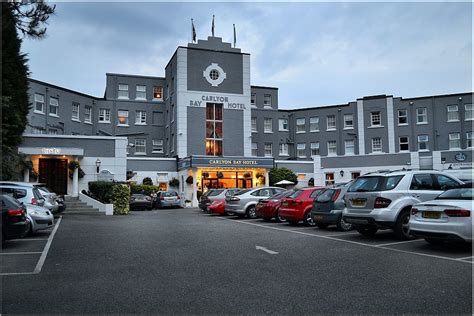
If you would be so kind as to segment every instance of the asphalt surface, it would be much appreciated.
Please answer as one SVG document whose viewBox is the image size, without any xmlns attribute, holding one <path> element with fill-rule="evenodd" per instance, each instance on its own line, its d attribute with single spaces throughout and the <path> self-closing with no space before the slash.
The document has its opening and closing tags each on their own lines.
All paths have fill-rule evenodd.
<svg viewBox="0 0 474 316">
<path fill-rule="evenodd" d="M 2 275 L 2 313 L 38 314 L 157 313 L 188 314 L 259 313 L 304 314 L 329 313 L 380 313 L 472 314 L 472 252 L 470 247 L 450 245 L 435 249 L 421 239 L 399 244 L 390 233 L 379 233 L 372 239 L 351 232 L 341 233 L 334 229 L 322 230 L 315 228 L 225 217 L 205 215 L 196 209 L 173 209 L 144 212 L 134 212 L 128 216 L 65 215 L 59 225 L 40 273 L 32 274 Z M 7 242 L 4 252 L 41 252 L 50 233 L 46 232 L 39 240 Z M 33 271 L 36 261 L 25 255 L 1 255 L 3 260 L 8 257 L 9 263 L 2 272 L 18 272 Z"/>
</svg>

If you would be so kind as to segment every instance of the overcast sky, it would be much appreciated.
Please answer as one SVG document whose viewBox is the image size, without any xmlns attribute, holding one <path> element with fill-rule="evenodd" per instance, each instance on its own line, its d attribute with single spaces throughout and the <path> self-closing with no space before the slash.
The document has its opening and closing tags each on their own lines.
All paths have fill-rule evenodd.
<svg viewBox="0 0 474 316">
<path fill-rule="evenodd" d="M 177 47 L 187 45 L 191 38 L 190 18 L 194 19 L 198 39 L 206 39 L 210 34 L 212 14 L 216 15 L 216 35 L 229 42 L 233 42 L 232 23 L 237 25 L 237 46 L 251 55 L 251 85 L 278 86 L 280 108 L 293 108 L 346 103 L 367 95 L 384 94 L 407 97 L 472 91 L 472 10 L 469 3 L 199 3 L 58 3 L 55 16 L 51 17 L 46 39 L 40 41 L 24 39 L 22 50 L 29 55 L 30 77 L 96 96 L 104 96 L 106 72 L 160 76 L 164 76 L 164 68 Z"/>
</svg>

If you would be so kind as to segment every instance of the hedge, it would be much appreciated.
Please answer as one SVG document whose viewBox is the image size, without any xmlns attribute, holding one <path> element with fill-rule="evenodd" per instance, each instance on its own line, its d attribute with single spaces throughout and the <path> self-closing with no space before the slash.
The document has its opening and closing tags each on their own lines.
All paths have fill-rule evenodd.
<svg viewBox="0 0 474 316">
<path fill-rule="evenodd" d="M 270 170 L 269 175 L 269 180 L 270 186 L 277 185 L 274 183 L 277 183 L 283 180 L 292 181 L 295 185 L 298 182 L 297 177 L 295 173 L 289 169 L 284 167 L 278 168 L 275 167 Z"/>
<path fill-rule="evenodd" d="M 145 185 L 131 184 L 130 188 L 131 194 L 142 194 L 142 193 L 149 196 L 153 193 L 155 193 L 159 191 L 159 187 L 157 186 L 149 185 Z"/>
<path fill-rule="evenodd" d="M 111 195 L 112 202 L 114 206 L 114 210 L 113 211 L 114 215 L 126 215 L 129 213 L 130 193 L 130 188 L 125 184 L 115 184 L 113 187 Z"/>
<path fill-rule="evenodd" d="M 118 184 L 113 182 L 99 181 L 93 181 L 88 183 L 89 187 L 89 191 L 92 197 L 101 202 L 105 204 L 110 204 L 111 202 L 112 196 L 112 191 L 113 187 Z"/>
</svg>

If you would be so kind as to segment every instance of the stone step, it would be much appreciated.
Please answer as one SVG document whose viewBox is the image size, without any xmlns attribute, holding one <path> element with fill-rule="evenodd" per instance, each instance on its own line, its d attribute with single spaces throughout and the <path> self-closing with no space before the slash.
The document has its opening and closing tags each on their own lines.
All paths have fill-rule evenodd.
<svg viewBox="0 0 474 316">
<path fill-rule="evenodd" d="M 66 203 L 66 206 L 69 207 L 73 207 L 80 206 L 78 207 L 82 206 L 86 206 L 89 204 L 83 203 L 79 203 L 75 202 L 77 203 Z"/>
<path fill-rule="evenodd" d="M 89 211 L 87 210 L 97 209 L 90 206 L 83 206 L 81 207 L 68 207 L 65 209 L 70 210 L 76 210 L 80 211 L 84 210 Z"/>
<path fill-rule="evenodd" d="M 100 212 L 96 209 L 92 211 L 67 211 L 67 210 L 63 213 L 66 215 L 86 215 L 101 216 L 105 216 L 105 212 Z"/>
</svg>

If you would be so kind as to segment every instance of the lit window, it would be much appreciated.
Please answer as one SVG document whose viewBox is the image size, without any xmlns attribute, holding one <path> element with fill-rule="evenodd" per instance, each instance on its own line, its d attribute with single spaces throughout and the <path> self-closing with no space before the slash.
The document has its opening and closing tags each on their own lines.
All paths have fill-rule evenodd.
<svg viewBox="0 0 474 316">
<path fill-rule="evenodd" d="M 126 110 L 120 110 L 116 113 L 118 113 L 118 125 L 121 126 L 127 126 L 129 125 L 129 121 L 128 116 L 129 118 L 129 112 Z"/>
<path fill-rule="evenodd" d="M 142 85 L 137 85 L 136 88 L 136 99 L 139 100 L 146 100 L 146 86 Z"/>
<path fill-rule="evenodd" d="M 135 124 L 136 125 L 146 125 L 146 111 L 136 111 Z"/>
<path fill-rule="evenodd" d="M 466 134 L 466 138 L 467 148 L 472 148 L 473 146 L 473 133 L 471 132 L 467 132 Z"/>
<path fill-rule="evenodd" d="M 306 177 L 306 174 L 300 173 L 302 174 L 297 174 L 297 180 L 300 181 L 305 181 Z"/>
<path fill-rule="evenodd" d="M 450 133 L 449 136 L 449 149 L 460 149 L 461 147 L 460 133 Z"/>
<path fill-rule="evenodd" d="M 372 152 L 374 153 L 378 153 L 382 152 L 382 141 L 380 137 L 375 137 L 377 138 L 372 138 Z"/>
<path fill-rule="evenodd" d="M 474 120 L 474 109 L 472 105 L 473 104 L 465 104 L 465 120 Z"/>
<path fill-rule="evenodd" d="M 164 152 L 164 148 L 163 141 L 162 139 L 153 139 L 152 142 L 152 153 L 162 153 Z"/>
<path fill-rule="evenodd" d="M 79 120 L 79 109 L 80 105 L 77 103 L 72 103 L 72 119 L 75 120 Z"/>
<path fill-rule="evenodd" d="M 327 118 L 327 130 L 336 130 L 336 119 L 335 115 L 328 115 Z"/>
<path fill-rule="evenodd" d="M 381 114 L 378 110 L 377 112 L 371 112 L 371 126 L 381 126 Z"/>
<path fill-rule="evenodd" d="M 345 114 L 344 117 L 344 128 L 347 129 L 352 129 L 353 127 L 353 114 Z"/>
<path fill-rule="evenodd" d="M 44 96 L 40 94 L 35 94 L 35 109 L 34 111 L 38 113 L 44 114 Z"/>
<path fill-rule="evenodd" d="M 279 119 L 279 131 L 288 131 L 288 119 L 284 118 L 283 119 Z"/>
<path fill-rule="evenodd" d="M 162 86 L 154 86 L 153 91 L 153 100 L 162 100 L 163 98 L 163 91 Z"/>
<path fill-rule="evenodd" d="M 135 154 L 146 154 L 146 140 L 144 139 L 135 139 Z"/>
<path fill-rule="evenodd" d="M 265 143 L 264 146 L 264 155 L 267 157 L 272 157 L 273 153 L 272 155 L 272 143 Z"/>
<path fill-rule="evenodd" d="M 354 180 L 356 180 L 359 176 L 360 178 L 360 172 L 351 172 L 351 179 Z"/>
<path fill-rule="evenodd" d="M 206 108 L 206 155 L 211 156 L 222 156 L 223 152 L 223 137 L 222 104 L 207 103 Z"/>
<path fill-rule="evenodd" d="M 319 117 L 310 117 L 309 121 L 310 127 L 310 132 L 319 132 Z"/>
<path fill-rule="evenodd" d="M 252 93 L 251 96 L 251 106 L 256 106 L 256 93 Z"/>
<path fill-rule="evenodd" d="M 408 113 L 406 109 L 401 109 L 403 110 L 398 110 L 398 125 L 406 125 L 408 124 L 407 113 Z"/>
<path fill-rule="evenodd" d="M 118 98 L 121 99 L 127 99 L 129 98 L 128 89 L 128 85 L 123 84 L 119 84 L 118 89 Z"/>
<path fill-rule="evenodd" d="M 399 151 L 409 151 L 409 138 L 405 136 L 401 136 L 403 137 L 399 137 Z"/>
<path fill-rule="evenodd" d="M 297 157 L 301 158 L 305 158 L 306 156 L 305 143 L 298 143 L 297 146 Z"/>
<path fill-rule="evenodd" d="M 280 143 L 282 144 L 279 144 L 279 155 L 282 156 L 288 156 L 288 144 L 284 143 Z"/>
<path fill-rule="evenodd" d="M 348 155 L 354 155 L 354 149 L 355 145 L 354 144 L 354 140 L 345 140 L 345 154 Z"/>
<path fill-rule="evenodd" d="M 51 116 L 58 116 L 59 103 L 57 98 L 50 97 L 50 101 L 49 114 Z"/>
<path fill-rule="evenodd" d="M 327 145 L 328 149 L 328 155 L 333 155 L 331 156 L 337 155 L 337 142 L 335 141 L 328 141 Z"/>
<path fill-rule="evenodd" d="M 459 114 L 458 105 L 448 105 L 447 108 L 448 118 L 448 122 L 460 121 L 459 120 Z"/>
<path fill-rule="evenodd" d="M 271 106 L 271 95 L 267 94 L 265 94 L 264 97 L 264 106 Z"/>
<path fill-rule="evenodd" d="M 92 108 L 90 106 L 86 106 L 84 112 L 84 122 L 87 123 L 92 123 Z"/>
<path fill-rule="evenodd" d="M 251 149 L 251 155 L 255 157 L 258 155 L 258 148 L 257 143 L 252 143 L 251 146 L 252 146 Z"/>
<path fill-rule="evenodd" d="M 264 133 L 272 133 L 272 119 L 270 118 L 264 118 Z"/>
<path fill-rule="evenodd" d="M 428 123 L 427 116 L 427 108 L 417 108 L 417 124 L 424 124 Z"/>
<path fill-rule="evenodd" d="M 257 132 L 257 121 L 256 117 L 252 117 L 251 120 L 251 131 L 253 132 Z"/>
<path fill-rule="evenodd" d="M 297 119 L 296 120 L 296 133 L 305 133 L 305 118 L 299 118 Z"/>
<path fill-rule="evenodd" d="M 428 151 L 429 149 L 428 144 L 429 146 L 429 139 L 428 135 L 419 135 L 418 138 L 418 150 L 421 151 Z"/>
<path fill-rule="evenodd" d="M 333 185 L 335 184 L 334 177 L 334 173 L 326 173 L 325 176 L 325 185 L 328 186 Z"/>
<path fill-rule="evenodd" d="M 99 122 L 103 122 L 110 123 L 110 109 L 99 109 Z"/>
<path fill-rule="evenodd" d="M 311 152 L 311 156 L 320 155 L 320 146 L 319 142 L 313 142 L 315 143 L 311 143 L 310 146 Z"/>
</svg>

